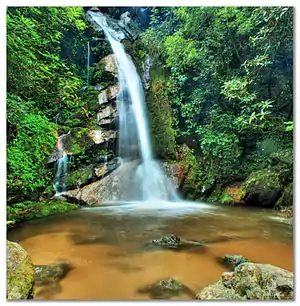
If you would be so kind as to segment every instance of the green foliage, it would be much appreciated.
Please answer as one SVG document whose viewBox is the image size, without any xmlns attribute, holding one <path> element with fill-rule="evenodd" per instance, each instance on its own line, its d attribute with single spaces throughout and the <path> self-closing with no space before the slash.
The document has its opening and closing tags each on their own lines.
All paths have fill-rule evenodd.
<svg viewBox="0 0 300 306">
<path fill-rule="evenodd" d="M 18 97 L 13 95 L 7 95 L 7 102 L 8 141 L 7 156 L 8 173 L 7 176 L 7 184 L 8 188 L 18 188 L 25 192 L 34 190 L 40 187 L 46 186 L 49 182 L 48 173 L 45 168 L 46 161 L 52 151 L 57 140 L 57 136 L 54 128 L 54 124 L 50 123 L 45 116 L 38 114 L 35 109 L 31 109 L 30 103 L 24 101 Z"/>
<path fill-rule="evenodd" d="M 163 70 L 153 66 L 151 74 L 152 76 L 152 81 L 150 91 L 148 97 L 148 112 L 149 110 L 151 128 L 153 141 L 154 145 L 154 149 L 157 155 L 165 159 L 175 159 L 176 145 L 175 139 L 176 135 L 176 131 L 173 127 L 174 123 L 172 110 L 170 106 L 170 98 L 168 93 L 168 89 Z"/>
<path fill-rule="evenodd" d="M 290 147 L 292 143 L 291 132 L 293 128 L 292 121 L 293 85 L 293 25 L 292 21 L 293 9 L 284 7 L 180 7 L 167 10 L 152 9 L 151 24 L 142 38 L 147 48 L 151 48 L 152 54 L 169 75 L 166 89 L 170 98 L 174 120 L 177 124 L 177 135 L 182 137 L 197 136 L 197 141 L 192 145 L 197 155 L 197 163 L 192 167 L 204 173 L 196 178 L 198 188 L 231 179 L 240 174 L 248 174 L 251 169 L 270 164 L 269 158 L 256 153 L 256 144 L 271 137 L 282 147 Z"/>
<path fill-rule="evenodd" d="M 15 222 L 17 222 L 45 217 L 53 214 L 66 212 L 72 210 L 79 208 L 77 205 L 66 202 L 60 201 L 54 200 L 56 201 L 39 202 L 27 201 L 20 203 L 16 203 L 11 206 L 7 206 L 7 220 L 12 220 Z"/>
</svg>

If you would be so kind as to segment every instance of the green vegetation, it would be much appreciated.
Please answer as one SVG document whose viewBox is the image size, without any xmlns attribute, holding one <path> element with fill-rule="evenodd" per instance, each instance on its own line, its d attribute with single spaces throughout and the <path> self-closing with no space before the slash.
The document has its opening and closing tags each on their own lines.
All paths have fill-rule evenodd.
<svg viewBox="0 0 300 306">
<path fill-rule="evenodd" d="M 150 55 L 152 61 L 150 89 L 146 93 L 146 97 L 154 149 L 157 157 L 172 162 L 179 162 L 189 170 L 182 187 L 182 194 L 190 199 L 209 198 L 225 203 L 237 202 L 236 195 L 227 193 L 227 188 L 252 178 L 255 172 L 268 176 L 267 171 L 280 173 L 280 196 L 287 185 L 292 183 L 293 158 L 293 8 L 283 7 L 153 7 L 148 9 L 150 13 L 150 26 L 143 24 L 139 38 L 133 42 L 126 40 L 124 44 L 136 64 L 139 74 L 143 73 L 146 55 Z M 7 12 L 7 181 L 9 203 L 38 199 L 40 194 L 52 192 L 51 182 L 53 174 L 47 164 L 59 135 L 70 132 L 68 145 L 74 156 L 68 164 L 73 171 L 99 162 L 96 156 L 107 150 L 111 158 L 114 148 L 93 144 L 87 134 L 89 130 L 97 128 L 96 119 L 98 91 L 117 82 L 114 74 L 105 71 L 102 59 L 112 51 L 102 33 L 96 33 L 87 20 L 83 7 L 8 7 Z M 86 70 L 88 42 L 91 50 L 89 74 Z M 122 10 L 111 8 L 106 11 L 112 16 L 120 16 Z M 290 204 L 290 197 L 281 200 Z M 133 16 L 137 16 L 137 10 L 132 8 Z M 84 181 L 88 181 L 88 175 L 83 176 Z M 80 179 L 81 174 L 76 174 L 76 179 Z"/>
<path fill-rule="evenodd" d="M 196 159 L 193 167 L 206 173 L 195 178 L 197 182 L 194 187 L 198 189 L 204 186 L 204 193 L 209 185 L 215 185 L 230 180 L 234 181 L 236 177 L 249 174 L 253 171 L 272 165 L 270 148 L 261 149 L 261 143 L 269 139 L 269 146 L 275 146 L 273 151 L 286 150 L 292 153 L 293 107 L 293 9 L 285 7 L 185 7 L 152 8 L 150 27 L 142 35 L 145 50 L 149 52 L 157 66 L 164 67 L 167 81 L 165 92 L 171 102 L 172 117 L 172 126 L 176 131 L 177 141 L 187 143 L 194 152 Z"/>
<path fill-rule="evenodd" d="M 72 204 L 62 201 L 54 200 L 56 201 L 35 202 L 31 201 L 27 201 L 20 203 L 16 203 L 12 205 L 7 207 L 7 220 L 17 222 L 33 219 L 45 217 L 53 214 L 66 212 L 72 210 L 77 209 L 79 205 Z"/>
</svg>

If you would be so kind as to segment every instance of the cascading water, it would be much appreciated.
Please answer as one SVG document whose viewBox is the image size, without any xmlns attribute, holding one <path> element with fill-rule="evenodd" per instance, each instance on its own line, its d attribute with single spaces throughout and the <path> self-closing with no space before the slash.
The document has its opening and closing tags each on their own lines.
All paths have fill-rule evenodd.
<svg viewBox="0 0 300 306">
<path fill-rule="evenodd" d="M 87 45 L 88 50 L 87 59 L 87 85 L 89 85 L 89 75 L 90 59 L 90 41 L 88 41 L 88 47 Z"/>
<path fill-rule="evenodd" d="M 59 137 L 58 141 L 57 146 L 59 157 L 57 161 L 57 166 L 54 184 L 55 192 L 56 190 L 55 196 L 63 195 L 66 190 L 66 187 L 64 178 L 67 173 L 68 167 L 68 158 L 67 154 L 64 149 L 63 142 L 64 135 L 63 135 Z"/>
<path fill-rule="evenodd" d="M 116 60 L 118 68 L 119 92 L 117 101 L 120 124 L 119 151 L 120 156 L 125 163 L 135 159 L 140 158 L 140 163 L 135 169 L 134 177 L 131 183 L 131 200 L 156 201 L 164 200 L 165 201 L 173 201 L 177 200 L 176 190 L 170 180 L 165 176 L 158 163 L 153 160 L 150 135 L 145 108 L 144 94 L 142 84 L 135 67 L 130 56 L 125 53 L 124 46 L 118 41 L 116 32 L 108 26 L 106 18 L 103 14 L 99 12 L 89 11 L 88 14 L 99 28 L 103 30 L 113 50 Z M 121 196 L 119 200 L 123 200 Z"/>
</svg>

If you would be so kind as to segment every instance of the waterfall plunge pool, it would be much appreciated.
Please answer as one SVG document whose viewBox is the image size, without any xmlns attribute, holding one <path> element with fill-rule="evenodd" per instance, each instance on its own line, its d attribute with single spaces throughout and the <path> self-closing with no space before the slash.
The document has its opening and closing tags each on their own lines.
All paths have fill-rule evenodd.
<svg viewBox="0 0 300 306">
<path fill-rule="evenodd" d="M 181 202 L 183 203 L 165 202 L 156 203 L 126 202 L 121 204 L 113 203 L 103 207 L 86 208 L 41 219 L 29 221 L 18 225 L 7 234 L 9 240 L 18 242 L 27 250 L 35 264 L 40 265 L 61 261 L 69 261 L 74 267 L 59 283 L 55 290 L 50 286 L 35 286 L 35 299 L 48 300 L 141 300 L 150 299 L 149 295 L 139 293 L 139 289 L 159 280 L 170 277 L 176 278 L 196 294 L 201 288 L 218 280 L 222 272 L 230 271 L 218 262 L 218 257 L 227 254 L 235 254 L 242 255 L 255 262 L 272 264 L 293 271 L 293 245 L 292 226 L 278 221 L 276 213 L 269 210 L 261 210 L 232 207 L 222 207 L 201 203 Z M 207 242 L 204 246 L 179 251 L 169 250 L 147 250 L 143 247 L 150 241 L 168 234 L 175 234 L 183 239 Z M 184 295 L 172 299 L 189 300 L 192 296 Z"/>
</svg>

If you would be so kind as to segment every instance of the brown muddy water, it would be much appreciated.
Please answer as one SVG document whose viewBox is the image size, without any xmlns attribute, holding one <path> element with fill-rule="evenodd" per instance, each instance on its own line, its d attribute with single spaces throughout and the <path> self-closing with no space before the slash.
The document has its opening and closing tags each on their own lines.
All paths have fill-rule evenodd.
<svg viewBox="0 0 300 306">
<path fill-rule="evenodd" d="M 164 278 L 173 277 L 177 279 L 190 289 L 193 294 L 173 297 L 174 301 L 191 299 L 203 287 L 218 280 L 222 272 L 229 270 L 218 262 L 218 257 L 227 254 L 237 254 L 242 255 L 255 262 L 272 264 L 293 271 L 293 246 L 292 225 L 282 223 L 276 214 L 269 210 L 259 210 L 231 207 L 219 207 L 198 203 L 160 204 L 155 207 L 150 204 L 126 204 L 82 209 L 20 224 L 8 233 L 8 240 L 19 242 L 28 251 L 35 265 L 43 265 L 64 260 L 70 261 L 74 267 L 59 283 L 57 287 L 35 287 L 35 299 L 46 300 L 141 300 L 150 299 L 149 295 L 139 293 L 139 289 Z M 180 251 L 164 250 L 150 250 L 143 248 L 150 240 L 172 233 L 188 240 L 204 241 L 207 245 Z"/>
</svg>

